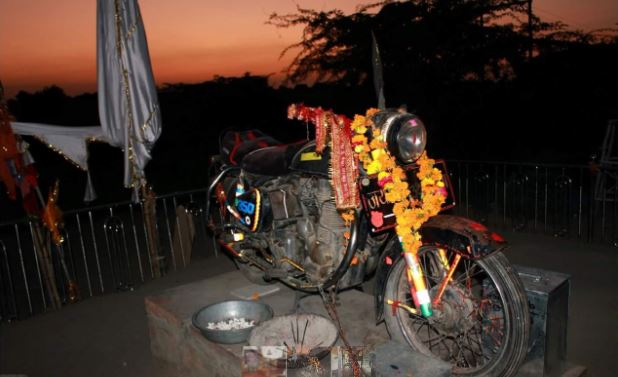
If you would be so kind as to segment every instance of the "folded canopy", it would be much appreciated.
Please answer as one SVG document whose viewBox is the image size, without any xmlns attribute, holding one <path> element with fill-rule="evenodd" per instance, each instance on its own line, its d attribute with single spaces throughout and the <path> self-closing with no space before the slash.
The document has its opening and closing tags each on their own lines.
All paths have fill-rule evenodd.
<svg viewBox="0 0 618 377">
<path fill-rule="evenodd" d="M 87 202 L 96 199 L 96 194 L 93 187 L 88 166 L 88 153 L 87 144 L 92 141 L 109 142 L 100 126 L 70 127 L 46 124 L 17 122 L 11 122 L 11 126 L 15 134 L 32 136 L 44 143 L 51 149 L 60 154 L 67 160 L 80 169 L 88 173 L 87 182 L 84 198 Z"/>
<path fill-rule="evenodd" d="M 70 127 L 46 124 L 34 123 L 10 122 L 14 132 L 21 135 L 33 136 L 64 157 L 82 170 L 88 171 L 88 158 L 87 143 L 91 141 L 99 141 L 108 143 L 108 139 L 104 136 L 101 126 Z"/>
</svg>

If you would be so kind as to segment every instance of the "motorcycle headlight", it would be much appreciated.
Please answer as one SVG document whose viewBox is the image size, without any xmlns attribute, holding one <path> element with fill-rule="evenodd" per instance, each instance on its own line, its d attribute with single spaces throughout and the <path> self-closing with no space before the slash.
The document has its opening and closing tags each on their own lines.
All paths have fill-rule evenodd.
<svg viewBox="0 0 618 377">
<path fill-rule="evenodd" d="M 382 124 L 381 128 L 381 132 L 384 137 L 388 147 L 389 152 L 401 162 L 405 164 L 411 163 L 418 159 L 425 149 L 427 138 L 425 126 L 419 118 L 412 114 L 395 112 L 387 115 L 380 120 Z"/>
</svg>

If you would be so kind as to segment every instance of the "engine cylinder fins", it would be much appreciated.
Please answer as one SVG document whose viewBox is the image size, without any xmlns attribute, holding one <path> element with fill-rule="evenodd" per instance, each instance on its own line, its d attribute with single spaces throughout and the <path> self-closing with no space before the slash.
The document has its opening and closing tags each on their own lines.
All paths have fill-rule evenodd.
<svg viewBox="0 0 618 377">
<path fill-rule="evenodd" d="M 332 273 L 323 283 L 315 287 L 315 290 L 322 289 L 328 289 L 337 283 L 347 272 L 356 253 L 358 245 L 359 235 L 359 223 L 362 218 L 356 211 L 355 213 L 354 220 L 350 227 L 350 237 L 348 241 L 345 253 L 337 268 Z"/>
</svg>

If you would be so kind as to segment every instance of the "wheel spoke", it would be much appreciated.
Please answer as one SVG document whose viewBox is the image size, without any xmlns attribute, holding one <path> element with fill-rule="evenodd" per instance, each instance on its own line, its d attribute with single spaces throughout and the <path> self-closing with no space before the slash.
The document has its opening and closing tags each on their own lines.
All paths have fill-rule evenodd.
<svg viewBox="0 0 618 377">
<path fill-rule="evenodd" d="M 447 358 L 448 360 L 452 360 L 453 358 L 453 351 L 451 347 L 449 347 L 446 341 L 451 339 L 447 338 L 449 337 L 445 337 L 441 342 L 443 345 L 448 354 Z"/>
<path fill-rule="evenodd" d="M 462 258 L 457 265 L 454 273 L 446 286 L 440 305 L 434 308 L 434 317 L 430 319 L 401 310 L 397 311 L 398 322 L 409 343 L 423 352 L 432 354 L 451 363 L 455 368 L 456 373 L 466 374 L 493 363 L 504 354 L 503 349 L 510 341 L 505 332 L 505 323 L 509 321 L 510 315 L 505 311 L 504 290 L 500 288 L 501 281 L 494 280 L 494 275 L 485 261 Z M 456 253 L 446 249 L 446 258 L 441 258 L 436 249 L 425 246 L 419 250 L 418 257 L 430 297 L 434 297 L 453 263 Z M 412 307 L 416 307 L 410 292 L 410 287 L 406 277 L 404 264 L 396 284 L 398 291 L 391 297 L 396 297 Z"/>
<path fill-rule="evenodd" d="M 482 344 L 481 333 L 477 332 L 478 341 L 476 339 L 474 340 L 478 342 L 478 344 L 481 351 L 481 355 L 484 360 L 489 360 L 491 359 L 490 356 L 485 354 L 485 350 Z"/>
<path fill-rule="evenodd" d="M 427 288 L 428 289 L 432 288 L 431 287 L 429 279 L 432 274 L 431 275 L 432 270 L 429 269 L 429 268 L 431 264 L 430 260 L 428 263 L 429 256 L 426 253 L 422 259 L 423 273 L 425 280 L 425 284 Z"/>
<path fill-rule="evenodd" d="M 475 350 L 473 343 L 472 345 L 472 340 L 468 331 L 464 335 L 468 344 L 470 350 L 474 359 L 475 365 L 473 366 L 478 368 L 479 364 L 477 356 L 483 356 L 482 350 L 481 346 L 477 344 L 477 350 Z"/>
<path fill-rule="evenodd" d="M 429 323 L 428 322 L 427 331 L 427 337 L 428 339 L 431 338 L 431 335 Z M 429 343 L 430 351 L 432 348 L 431 343 Z"/>
<path fill-rule="evenodd" d="M 456 338 L 455 341 L 454 341 L 457 346 L 459 350 L 454 361 L 455 361 L 456 365 L 460 366 L 465 367 L 465 365 L 460 364 L 461 359 L 462 360 L 465 362 L 464 356 L 463 349 L 460 344 L 460 343 Z"/>
<path fill-rule="evenodd" d="M 421 320 L 418 318 L 413 318 L 414 322 L 414 324 L 419 324 L 419 326 L 416 331 L 416 333 L 419 333 L 423 326 L 425 326 L 429 327 L 429 324 L 427 320 Z"/>
<path fill-rule="evenodd" d="M 430 343 L 440 342 L 440 341 L 448 336 L 441 334 L 439 334 L 436 330 L 436 335 L 432 337 L 430 337 L 424 340 L 424 342 L 429 344 Z"/>
<path fill-rule="evenodd" d="M 458 276 L 454 280 L 454 282 L 459 283 L 463 283 L 464 281 L 468 281 L 482 273 L 486 273 L 482 270 L 479 270 L 473 273 L 469 273 L 468 269 L 466 271 Z"/>
</svg>

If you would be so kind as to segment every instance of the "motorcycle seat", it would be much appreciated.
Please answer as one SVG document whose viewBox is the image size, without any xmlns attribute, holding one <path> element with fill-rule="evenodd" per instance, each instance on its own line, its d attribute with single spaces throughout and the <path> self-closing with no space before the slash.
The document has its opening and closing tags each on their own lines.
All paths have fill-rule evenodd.
<svg viewBox="0 0 618 377">
<path fill-rule="evenodd" d="M 227 130 L 222 133 L 219 141 L 220 149 L 220 154 L 223 160 L 227 164 L 237 166 L 244 158 L 248 154 L 258 149 L 281 144 L 280 142 L 258 130 L 239 131 Z"/>
<path fill-rule="evenodd" d="M 297 152 L 306 144 L 305 140 L 299 142 L 283 145 L 265 147 L 252 151 L 243 158 L 241 166 L 243 170 L 249 173 L 257 175 L 278 176 L 287 174 L 292 161 Z"/>
</svg>

